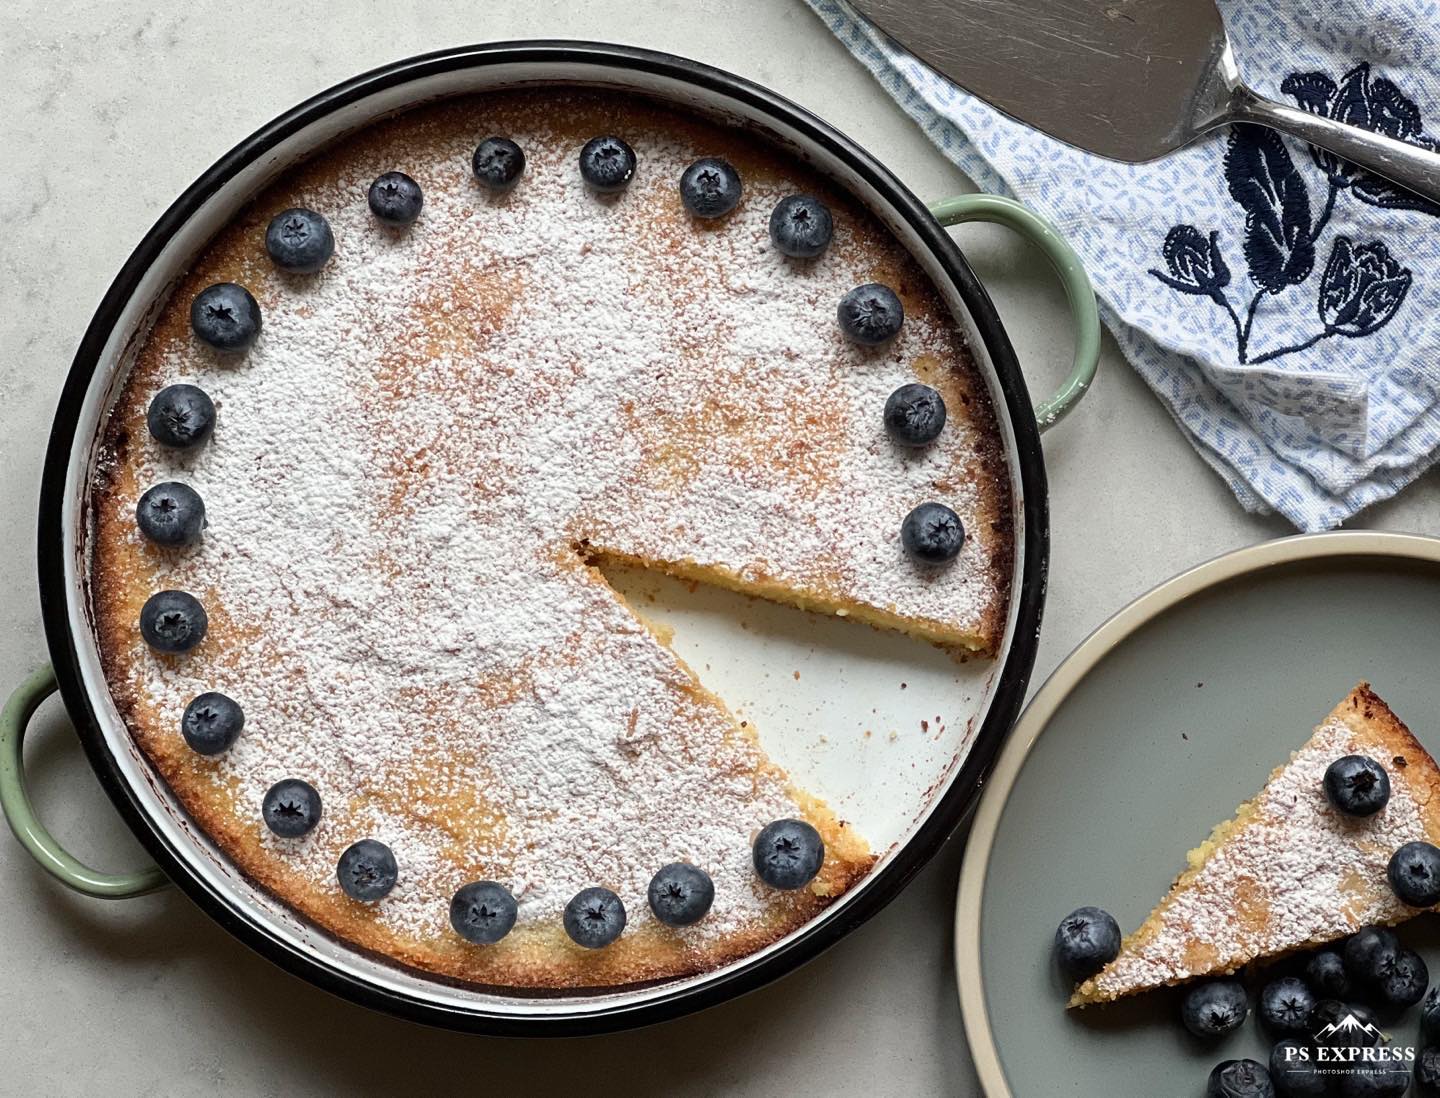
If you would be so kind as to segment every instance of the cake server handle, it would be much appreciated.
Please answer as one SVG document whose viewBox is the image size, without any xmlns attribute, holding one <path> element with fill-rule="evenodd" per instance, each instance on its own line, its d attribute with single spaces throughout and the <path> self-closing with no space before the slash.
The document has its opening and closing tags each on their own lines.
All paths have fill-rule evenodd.
<svg viewBox="0 0 1440 1098">
<path fill-rule="evenodd" d="M 169 880 L 157 866 L 121 874 L 103 873 L 90 868 L 68 853 L 37 819 L 24 784 L 23 743 L 30 720 L 41 703 L 57 690 L 57 684 L 52 665 L 46 664 L 30 675 L 14 690 L 0 714 L 0 807 L 11 829 L 24 848 L 44 870 L 67 887 L 91 897 L 114 899 L 130 898 L 155 891 L 168 884 Z"/>
<path fill-rule="evenodd" d="M 1099 360 L 1100 324 L 1094 291 L 1080 259 L 1051 224 L 1019 202 L 996 195 L 976 193 L 952 197 L 930 205 L 930 213 L 945 227 L 975 221 L 996 223 L 1011 229 L 1035 244 L 1052 264 L 1065 290 L 1075 327 L 1073 364 L 1069 375 L 1055 394 L 1034 407 L 1037 424 L 1042 433 L 1054 426 L 1074 408 L 1093 382 Z"/>
</svg>

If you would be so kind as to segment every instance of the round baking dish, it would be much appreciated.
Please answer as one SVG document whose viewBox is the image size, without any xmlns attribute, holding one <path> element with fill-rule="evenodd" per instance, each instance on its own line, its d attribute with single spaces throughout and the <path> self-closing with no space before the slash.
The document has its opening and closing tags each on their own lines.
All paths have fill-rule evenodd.
<svg viewBox="0 0 1440 1098">
<path fill-rule="evenodd" d="M 0 724 L 0 800 L 14 832 L 45 869 L 70 887 L 94 896 L 121 898 L 174 882 L 239 939 L 298 975 L 357 1002 L 431 1024 L 491 1034 L 563 1035 L 601 1032 L 660 1020 L 719 1002 L 790 971 L 850 931 L 892 899 L 966 815 L 1023 698 L 1034 658 L 1045 591 L 1048 548 L 1046 485 L 1039 433 L 1071 409 L 1093 376 L 1099 342 L 1093 295 L 1078 262 L 1048 226 L 1009 200 L 970 194 L 927 209 L 870 154 L 795 104 L 738 77 L 676 57 L 623 47 L 573 42 L 522 42 L 459 48 L 401 61 L 343 83 L 295 107 L 226 154 L 176 201 L 141 242 L 100 304 L 70 370 L 56 414 L 42 482 L 39 534 L 39 578 L 51 663 L 16 690 Z M 918 809 L 892 834 L 879 836 L 877 866 L 861 883 L 808 924 L 764 950 L 715 971 L 650 986 L 584 994 L 539 995 L 454 986 L 378 959 L 324 934 L 244 878 L 192 823 L 137 749 L 113 705 L 100 666 L 87 606 L 88 489 L 99 431 L 155 309 L 198 250 L 277 174 L 341 136 L 417 104 L 457 94 L 534 85 L 605 87 L 648 96 L 751 130 L 851 191 L 891 229 L 933 280 L 965 335 L 992 395 L 1012 485 L 1015 558 L 1005 641 L 965 713 L 954 749 L 934 772 L 909 779 Z M 1075 368 L 1057 397 L 1033 410 L 1013 351 L 988 296 L 942 226 L 970 219 L 1002 222 L 1032 239 L 1051 259 L 1064 282 L 1077 323 Z M 35 819 L 24 791 L 19 756 L 26 722 L 41 699 L 58 687 L 100 781 L 159 867 L 123 876 L 95 872 L 66 853 Z"/>
</svg>

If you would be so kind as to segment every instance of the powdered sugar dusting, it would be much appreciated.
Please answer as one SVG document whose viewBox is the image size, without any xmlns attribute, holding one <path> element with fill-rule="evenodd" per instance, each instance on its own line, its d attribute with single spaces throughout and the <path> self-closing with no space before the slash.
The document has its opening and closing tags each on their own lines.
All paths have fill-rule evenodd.
<svg viewBox="0 0 1440 1098">
<path fill-rule="evenodd" d="M 957 338 L 927 309 L 916 309 L 894 346 L 872 353 L 846 345 L 833 320 L 839 295 L 876 275 L 875 228 L 841 217 L 836 245 L 822 261 L 796 265 L 769 247 L 767 214 L 794 182 L 750 177 L 741 209 L 719 226 L 698 225 L 680 211 L 673 180 L 703 149 L 654 127 L 625 134 L 641 158 L 636 184 L 615 200 L 590 195 L 575 172 L 575 146 L 540 116 L 512 132 L 530 161 L 522 184 L 507 197 L 488 197 L 468 176 L 474 133 L 424 131 L 398 165 L 395 148 L 362 147 L 303 177 L 290 201 L 323 211 L 333 225 L 338 251 L 322 275 L 292 279 L 249 259 L 245 281 L 263 304 L 264 333 L 240 362 L 223 361 L 178 335 L 163 346 L 153 387 L 189 380 L 214 396 L 220 415 L 212 443 L 190 456 L 132 437 L 140 485 L 181 478 L 201 491 L 210 521 L 202 546 L 165 559 L 157 584 L 196 591 L 215 615 L 213 637 L 189 659 L 164 662 L 135 645 L 131 683 L 173 728 L 194 693 L 219 688 L 245 707 L 246 733 L 214 766 L 241 826 L 255 830 L 283 864 L 316 882 L 332 881 L 339 852 L 358 837 L 377 837 L 396 851 L 401 881 L 378 907 L 382 924 L 418 940 L 447 934 L 447 900 L 467 879 L 496 878 L 515 891 L 522 923 L 556 919 L 578 889 L 600 883 L 620 893 L 634 927 L 650 920 L 645 887 L 659 865 L 680 858 L 707 868 L 717 887 L 711 916 L 682 934 L 701 945 L 755 925 L 777 900 L 751 870 L 750 839 L 768 821 L 802 812 L 785 779 L 584 561 L 576 545 L 655 560 L 720 565 L 736 574 L 978 631 L 1005 598 L 989 563 L 994 540 L 974 478 L 981 434 L 959 415 L 935 448 L 903 454 L 884 439 L 879 409 L 922 361 L 953 362 Z M 972 537 L 956 567 L 925 573 L 903 560 L 897 531 L 906 511 L 932 497 L 959 511 Z M 258 804 L 269 784 L 292 775 L 315 784 L 326 803 L 321 826 L 302 840 L 279 840 L 258 829 Z M 414 228 L 400 233 L 375 223 L 363 198 L 370 179 L 399 165 L 422 182 L 426 208 Z"/>
<path fill-rule="evenodd" d="M 1158 930 L 1141 941 L 1131 941 L 1093 983 L 1100 994 L 1122 993 L 1181 980 L 1200 973 L 1230 971 L 1249 960 L 1336 939 L 1366 924 L 1395 922 L 1414 913 L 1395 897 L 1386 878 L 1386 866 L 1396 847 L 1426 837 L 1421 812 L 1402 769 L 1387 764 L 1392 793 L 1387 806 L 1371 818 L 1351 820 L 1330 806 L 1323 791 L 1323 773 L 1336 758 L 1353 753 L 1370 754 L 1358 746 L 1354 732 L 1341 720 L 1332 717 L 1262 790 L 1252 818 L 1229 835 L 1183 890 L 1163 902 Z"/>
</svg>

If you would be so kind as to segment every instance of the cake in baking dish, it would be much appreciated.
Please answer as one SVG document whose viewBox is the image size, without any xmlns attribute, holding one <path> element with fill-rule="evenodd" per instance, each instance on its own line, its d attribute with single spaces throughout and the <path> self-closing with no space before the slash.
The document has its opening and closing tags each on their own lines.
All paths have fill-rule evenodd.
<svg viewBox="0 0 1440 1098">
<path fill-rule="evenodd" d="M 608 988 L 702 972 L 758 950 L 806 922 L 863 878 L 876 854 L 816 790 L 803 790 L 765 754 L 767 730 L 740 723 L 604 578 L 606 563 L 628 563 L 911 634 L 982 659 L 996 652 L 1005 627 L 1013 566 L 1012 499 L 990 395 L 944 302 L 905 248 L 857 200 L 752 132 L 609 93 L 531 90 L 444 101 L 373 124 L 286 172 L 207 245 L 159 308 L 105 426 L 93 479 L 90 599 L 111 695 L 139 746 L 204 833 L 250 878 L 328 932 L 368 951 L 448 979 L 499 988 Z"/>
<path fill-rule="evenodd" d="M 1387 866 L 1396 849 L 1410 842 L 1440 843 L 1440 772 L 1435 761 L 1369 686 L 1363 682 L 1341 701 L 1302 748 L 1272 773 L 1263 790 L 1189 855 L 1189 866 L 1137 931 L 1125 939 L 1116 958 L 1077 988 L 1069 1005 L 1086 1006 L 1206 975 L 1232 973 L 1248 963 L 1335 941 L 1366 925 L 1399 923 L 1420 911 L 1399 900 L 1387 878 Z M 1376 814 L 1361 818 L 1341 814 L 1327 799 L 1323 779 L 1332 763 L 1346 755 L 1367 756 L 1382 765 L 1389 779 L 1390 799 Z"/>
</svg>

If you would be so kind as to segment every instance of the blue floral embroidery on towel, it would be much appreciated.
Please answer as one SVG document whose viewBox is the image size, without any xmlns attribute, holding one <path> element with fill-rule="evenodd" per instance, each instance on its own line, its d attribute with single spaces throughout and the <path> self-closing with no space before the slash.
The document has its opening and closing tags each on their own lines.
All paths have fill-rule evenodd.
<svg viewBox="0 0 1440 1098">
<path fill-rule="evenodd" d="M 1416 211 L 1440 217 L 1440 207 L 1325 151 L 1311 147 L 1311 157 L 1326 179 L 1327 193 L 1321 213 L 1313 219 L 1309 191 L 1283 140 L 1275 131 L 1251 125 L 1233 125 L 1223 164 L 1230 197 L 1244 210 L 1243 255 L 1256 290 L 1241 314 L 1230 300 L 1231 273 L 1219 248 L 1219 235 L 1183 223 L 1170 229 L 1160 251 L 1168 272 L 1152 269 L 1148 273 L 1181 293 L 1208 298 L 1226 311 L 1235 329 L 1238 362 L 1260 364 L 1306 348 L 1332 336 L 1361 337 L 1381 329 L 1401 308 L 1412 281 L 1412 272 L 1393 257 L 1383 240 L 1358 243 L 1342 235 L 1334 239 L 1320 279 L 1317 310 L 1322 330 L 1307 340 L 1251 356 L 1251 337 L 1257 311 L 1265 297 L 1307 282 L 1315 268 L 1316 245 L 1342 191 L 1378 208 Z M 1291 73 L 1280 88 L 1305 110 L 1431 149 L 1438 143 L 1424 133 L 1419 107 L 1389 80 L 1372 76 L 1368 63 L 1360 63 L 1337 82 L 1322 72 Z"/>
</svg>

